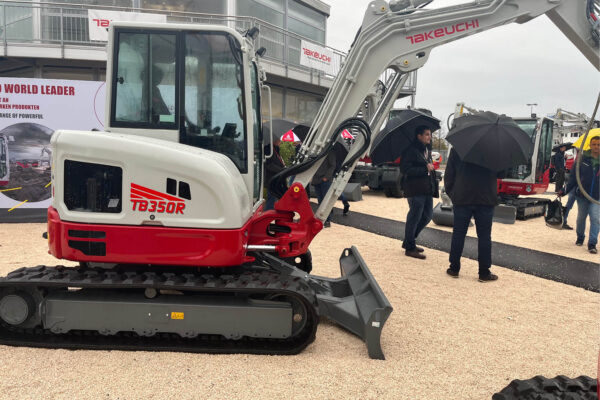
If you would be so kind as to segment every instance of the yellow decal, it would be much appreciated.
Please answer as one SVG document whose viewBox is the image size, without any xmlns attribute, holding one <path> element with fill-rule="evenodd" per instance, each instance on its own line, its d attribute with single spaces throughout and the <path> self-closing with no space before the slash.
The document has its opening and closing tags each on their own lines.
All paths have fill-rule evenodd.
<svg viewBox="0 0 600 400">
<path fill-rule="evenodd" d="M 184 313 L 182 312 L 171 312 L 171 319 L 178 320 L 183 320 L 184 318 Z"/>
</svg>

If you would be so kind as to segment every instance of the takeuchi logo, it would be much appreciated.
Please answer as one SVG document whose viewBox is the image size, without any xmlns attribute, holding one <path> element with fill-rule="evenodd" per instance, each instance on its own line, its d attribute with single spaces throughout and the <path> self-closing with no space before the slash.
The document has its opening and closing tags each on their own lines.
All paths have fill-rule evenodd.
<svg viewBox="0 0 600 400">
<path fill-rule="evenodd" d="M 320 53 L 317 51 L 312 50 L 303 47 L 302 50 L 305 55 L 313 59 L 324 62 L 329 63 L 331 63 L 331 57 L 325 54 Z"/>
<path fill-rule="evenodd" d="M 150 189 L 134 183 L 131 183 L 131 188 L 130 197 L 132 204 L 132 211 L 177 214 L 184 214 L 185 204 L 185 200 L 177 197 Z"/>
<path fill-rule="evenodd" d="M 425 41 L 446 36 L 455 34 L 461 32 L 467 31 L 471 29 L 479 28 L 479 23 L 478 19 L 474 19 L 469 22 L 463 22 L 459 23 L 449 26 L 441 28 L 433 29 L 427 32 L 410 36 L 406 36 L 406 39 L 411 41 L 411 44 L 419 43 Z"/>
</svg>

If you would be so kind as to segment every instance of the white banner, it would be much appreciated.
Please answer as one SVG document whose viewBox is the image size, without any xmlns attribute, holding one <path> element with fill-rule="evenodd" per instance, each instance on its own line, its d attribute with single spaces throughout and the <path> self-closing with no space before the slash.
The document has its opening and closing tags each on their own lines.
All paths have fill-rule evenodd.
<svg viewBox="0 0 600 400">
<path fill-rule="evenodd" d="M 320 70 L 328 74 L 333 75 L 336 73 L 333 65 L 333 60 L 334 54 L 331 50 L 307 41 L 301 40 L 301 49 L 300 64 L 309 67 Z"/>
<path fill-rule="evenodd" d="M 0 205 L 0 223 L 4 215 L 18 208 L 47 208 L 51 202 L 51 158 L 50 137 L 56 129 L 66 129 L 91 131 L 92 129 L 103 130 L 105 97 L 105 82 L 36 79 L 0 78 L 0 176 Z"/>
<path fill-rule="evenodd" d="M 101 41 L 108 41 L 108 28 L 112 21 L 135 21 L 158 22 L 166 22 L 166 15 L 143 13 L 124 12 L 116 11 L 99 10 L 89 9 L 88 12 L 88 18 L 89 34 L 90 40 Z"/>
</svg>

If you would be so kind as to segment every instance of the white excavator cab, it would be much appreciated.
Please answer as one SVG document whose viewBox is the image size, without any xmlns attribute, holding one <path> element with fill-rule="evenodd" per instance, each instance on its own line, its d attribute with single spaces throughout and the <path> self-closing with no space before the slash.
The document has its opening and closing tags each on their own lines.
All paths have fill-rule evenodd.
<svg viewBox="0 0 600 400">
<path fill-rule="evenodd" d="M 239 172 L 247 189 L 249 202 L 256 204 L 261 197 L 262 147 L 260 143 L 259 78 L 252 43 L 235 30 L 220 26 L 160 25 L 125 23 L 114 23 L 107 74 L 108 87 L 106 122 L 107 130 L 171 141 L 203 149 L 226 156 Z"/>
</svg>

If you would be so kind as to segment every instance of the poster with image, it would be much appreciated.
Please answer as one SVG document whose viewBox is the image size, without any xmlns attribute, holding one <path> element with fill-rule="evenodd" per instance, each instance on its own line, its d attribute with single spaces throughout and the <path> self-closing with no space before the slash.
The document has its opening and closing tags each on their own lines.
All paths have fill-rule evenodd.
<svg viewBox="0 0 600 400">
<path fill-rule="evenodd" d="M 11 78 L 0 78 L 0 222 L 20 222 L 45 220 L 45 211 L 51 202 L 51 156 L 50 138 L 55 131 L 60 129 L 83 130 L 104 130 L 105 82 Z"/>
</svg>

